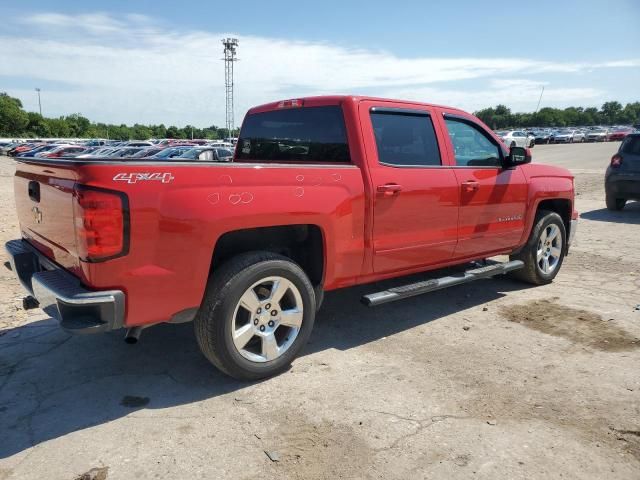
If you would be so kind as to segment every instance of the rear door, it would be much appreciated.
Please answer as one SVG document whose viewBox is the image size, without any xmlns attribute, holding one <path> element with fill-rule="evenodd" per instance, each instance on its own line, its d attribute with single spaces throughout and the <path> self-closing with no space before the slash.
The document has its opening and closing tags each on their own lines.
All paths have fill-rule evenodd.
<svg viewBox="0 0 640 480">
<path fill-rule="evenodd" d="M 506 169 L 502 166 L 505 153 L 496 139 L 471 117 L 446 114 L 444 120 L 450 146 L 451 161 L 459 185 L 460 203 L 458 230 L 458 241 L 454 256 L 458 258 L 473 257 L 480 257 L 490 253 L 511 248 L 518 244 L 525 228 L 524 222 L 528 191 L 527 181 L 520 167 Z"/>
<path fill-rule="evenodd" d="M 359 109 L 371 179 L 373 184 L 373 269 L 377 274 L 426 266 L 448 261 L 452 257 L 457 239 L 458 203 L 457 180 L 451 167 L 442 164 L 443 152 L 438 141 L 431 110 L 427 106 L 396 107 L 384 102 L 365 101 L 361 103 Z"/>
</svg>

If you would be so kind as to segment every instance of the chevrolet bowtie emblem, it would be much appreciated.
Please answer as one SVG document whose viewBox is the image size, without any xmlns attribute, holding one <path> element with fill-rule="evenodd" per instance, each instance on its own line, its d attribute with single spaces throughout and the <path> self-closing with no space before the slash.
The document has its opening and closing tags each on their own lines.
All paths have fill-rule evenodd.
<svg viewBox="0 0 640 480">
<path fill-rule="evenodd" d="M 33 214 L 35 222 L 39 224 L 42 223 L 42 213 L 40 209 L 36 206 L 35 205 L 32 209 Z"/>
</svg>

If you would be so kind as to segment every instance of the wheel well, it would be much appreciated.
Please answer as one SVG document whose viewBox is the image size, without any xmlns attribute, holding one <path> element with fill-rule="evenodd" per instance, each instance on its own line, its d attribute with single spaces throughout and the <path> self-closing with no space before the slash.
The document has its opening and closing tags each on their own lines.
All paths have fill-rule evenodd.
<svg viewBox="0 0 640 480">
<path fill-rule="evenodd" d="M 214 249 L 211 265 L 211 273 L 227 260 L 241 253 L 252 251 L 267 251 L 280 254 L 290 258 L 301 266 L 314 286 L 322 285 L 324 270 L 324 244 L 321 229 L 315 225 L 284 225 L 286 226 L 263 227 L 234 231 L 223 234 L 218 240 Z"/>
<path fill-rule="evenodd" d="M 560 215 L 563 220 L 567 234 L 569 235 L 571 215 L 571 204 L 569 200 L 565 199 L 550 199 L 541 201 L 538 206 L 538 211 L 543 210 L 547 210 L 555 212 Z"/>
</svg>

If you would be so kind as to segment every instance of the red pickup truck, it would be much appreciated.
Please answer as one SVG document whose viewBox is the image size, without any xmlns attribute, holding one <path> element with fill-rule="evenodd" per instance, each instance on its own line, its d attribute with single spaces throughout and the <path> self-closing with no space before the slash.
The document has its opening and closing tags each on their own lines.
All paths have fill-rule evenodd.
<svg viewBox="0 0 640 480">
<path fill-rule="evenodd" d="M 362 300 L 371 306 L 506 272 L 532 284 L 547 284 L 557 275 L 576 229 L 573 176 L 565 169 L 531 163 L 529 150 L 514 147 L 509 150 L 480 120 L 458 109 L 420 103 L 351 96 L 324 96 L 276 102 L 251 109 L 244 120 L 232 162 L 127 159 L 19 159 L 15 176 L 15 193 L 22 238 L 7 243 L 11 267 L 30 294 L 25 300 L 26 307 L 40 306 L 70 332 L 89 333 L 127 327 L 127 340 L 134 342 L 144 327 L 163 322 L 194 321 L 197 339 L 205 356 L 222 371 L 237 378 L 256 379 L 284 371 L 308 340 L 324 291 L 430 270 L 459 266 L 452 274 L 367 295 Z M 510 261 L 501 263 L 485 259 L 502 254 L 510 254 Z"/>
</svg>

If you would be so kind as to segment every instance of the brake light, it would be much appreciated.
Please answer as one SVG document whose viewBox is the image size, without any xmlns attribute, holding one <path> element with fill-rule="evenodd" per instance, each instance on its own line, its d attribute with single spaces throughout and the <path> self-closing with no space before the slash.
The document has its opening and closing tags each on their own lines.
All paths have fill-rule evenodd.
<svg viewBox="0 0 640 480">
<path fill-rule="evenodd" d="M 129 223 L 127 198 L 125 193 L 79 185 L 74 188 L 74 215 L 77 251 L 80 259 L 89 262 L 102 261 L 119 256 L 125 255 L 128 251 L 128 231 Z"/>
<path fill-rule="evenodd" d="M 616 168 L 620 167 L 622 163 L 623 159 L 621 155 L 617 154 L 615 154 L 611 159 L 611 164 L 610 162 L 611 167 Z"/>
<path fill-rule="evenodd" d="M 289 100 L 285 100 L 278 103 L 278 108 L 292 108 L 303 107 L 304 103 L 305 102 L 301 99 L 293 99 Z"/>
</svg>

